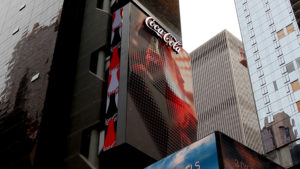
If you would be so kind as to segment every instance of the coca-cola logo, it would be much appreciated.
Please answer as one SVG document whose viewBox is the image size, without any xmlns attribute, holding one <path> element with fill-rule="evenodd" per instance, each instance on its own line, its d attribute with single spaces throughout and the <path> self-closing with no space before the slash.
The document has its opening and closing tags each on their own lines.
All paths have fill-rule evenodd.
<svg viewBox="0 0 300 169">
<path fill-rule="evenodd" d="M 177 53 L 179 53 L 181 49 L 182 43 L 175 38 L 172 34 L 167 32 L 151 17 L 147 17 L 145 20 L 145 25 L 150 29 L 155 32 L 158 36 L 160 38 Z"/>
</svg>

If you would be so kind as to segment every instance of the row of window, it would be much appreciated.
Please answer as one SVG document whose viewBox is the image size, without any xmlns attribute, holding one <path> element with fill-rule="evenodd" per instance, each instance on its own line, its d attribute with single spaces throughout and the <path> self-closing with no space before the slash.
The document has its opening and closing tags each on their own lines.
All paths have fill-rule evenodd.
<svg viewBox="0 0 300 169">
<path fill-rule="evenodd" d="M 290 94 L 287 95 L 287 96 L 289 100 L 291 103 L 295 101 L 295 97 L 294 97 L 293 93 L 290 93 L 290 89 L 288 85 L 286 85 L 285 88 L 285 92 Z M 267 114 L 270 113 L 272 113 L 272 107 L 273 106 L 269 105 L 267 107 L 268 112 L 267 110 Z M 275 87 L 276 86 L 277 91 L 278 90 L 277 85 L 275 80 L 273 83 Z M 268 98 L 266 98 L 265 101 L 268 101 Z M 295 111 L 295 109 L 291 110 L 294 111 Z"/>
<path fill-rule="evenodd" d="M 286 75 L 284 76 L 285 78 L 285 83 L 289 82 L 289 76 L 284 74 L 289 73 L 293 73 L 291 72 L 295 71 L 295 67 L 293 61 L 289 63 L 284 66 L 283 65 L 280 69 L 282 75 Z M 264 77 L 263 79 L 264 74 L 263 69 L 260 69 L 262 66 L 260 61 L 258 59 L 257 65 L 256 65 L 258 70 L 257 73 L 258 71 L 258 76 L 260 79 L 260 85 L 263 86 L 266 84 Z M 300 58 L 297 58 L 296 61 L 297 66 L 300 68 Z M 277 92 L 278 88 L 275 80 L 274 83 L 273 81 L 275 92 L 276 90 Z M 282 64 L 280 65 L 284 64 L 284 62 L 283 57 L 280 57 L 280 61 Z M 261 93 L 266 94 L 267 92 L 267 90 L 266 89 L 262 89 L 263 92 Z"/>
<path fill-rule="evenodd" d="M 295 29 L 293 23 L 289 25 L 277 32 L 277 34 L 278 40 L 279 40 L 285 37 L 286 36 L 285 31 L 286 29 L 287 35 L 295 31 Z"/>
</svg>

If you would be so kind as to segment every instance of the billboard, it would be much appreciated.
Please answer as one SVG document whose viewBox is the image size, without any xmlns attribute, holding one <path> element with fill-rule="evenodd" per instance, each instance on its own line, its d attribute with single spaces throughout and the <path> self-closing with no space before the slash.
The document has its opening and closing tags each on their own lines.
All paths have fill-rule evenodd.
<svg viewBox="0 0 300 169">
<path fill-rule="evenodd" d="M 223 165 L 224 169 L 282 169 L 284 168 L 280 166 L 271 161 L 265 157 L 248 148 L 240 143 L 223 134 L 220 134 L 220 146 L 221 148 Z"/>
<path fill-rule="evenodd" d="M 169 33 L 152 18 L 147 16 L 136 7 L 131 5 L 130 15 L 129 32 L 128 77 L 127 88 L 128 92 L 127 97 L 127 124 L 126 128 L 127 132 L 126 137 L 129 142 L 143 151 L 149 152 L 153 158 L 161 158 L 191 144 L 196 141 L 197 127 L 198 122 L 194 107 L 192 83 L 192 74 L 189 54 L 181 47 L 180 42 L 176 40 L 175 36 Z M 160 32 L 165 38 L 159 36 Z M 154 29 L 159 29 L 156 33 Z M 147 143 L 148 147 L 144 146 Z"/>
<path fill-rule="evenodd" d="M 107 91 L 106 106 L 105 116 L 106 134 L 104 142 L 103 150 L 105 151 L 116 146 L 116 123 L 118 115 L 118 103 L 119 87 L 120 65 L 120 53 L 121 45 L 122 25 L 123 9 L 121 8 L 119 9 L 113 13 L 112 22 L 111 48 L 110 65 L 109 63 L 108 74 L 107 85 L 108 87 Z"/>
<path fill-rule="evenodd" d="M 146 169 L 201 169 L 219 169 L 218 159 L 218 155 L 217 151 L 215 134 L 211 134 L 203 139 L 196 142 L 187 147 L 186 147 L 159 161 L 150 166 L 145 168 Z"/>
</svg>

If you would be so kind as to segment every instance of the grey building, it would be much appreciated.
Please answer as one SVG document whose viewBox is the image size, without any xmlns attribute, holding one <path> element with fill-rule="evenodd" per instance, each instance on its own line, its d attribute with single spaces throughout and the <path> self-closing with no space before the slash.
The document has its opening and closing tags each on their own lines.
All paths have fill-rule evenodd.
<svg viewBox="0 0 300 169">
<path fill-rule="evenodd" d="M 300 74 L 299 70 L 300 60 L 299 56 L 300 48 L 299 14 L 299 1 L 295 0 L 278 0 L 274 1 L 268 0 L 235 0 L 236 8 L 242 37 L 247 59 L 251 81 L 253 89 L 265 153 L 268 157 L 286 167 L 290 167 L 299 163 L 299 157 L 293 157 L 294 153 L 300 150 L 298 144 L 300 124 L 300 86 L 299 82 Z"/>
<path fill-rule="evenodd" d="M 225 30 L 220 33 L 198 48 L 191 53 L 191 57 L 193 77 L 194 95 L 196 111 L 198 115 L 198 140 L 215 131 L 219 131 L 223 132 L 259 153 L 263 153 L 263 149 L 260 134 L 256 111 L 247 68 L 240 63 L 240 59 L 243 59 L 243 46 L 240 40 L 239 40 L 226 30 Z"/>
</svg>

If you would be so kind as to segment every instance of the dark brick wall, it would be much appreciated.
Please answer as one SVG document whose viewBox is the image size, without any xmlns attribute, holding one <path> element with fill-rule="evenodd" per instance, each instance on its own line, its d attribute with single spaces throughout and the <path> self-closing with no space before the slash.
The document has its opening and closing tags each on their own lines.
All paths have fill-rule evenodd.
<svg viewBox="0 0 300 169">
<path fill-rule="evenodd" d="M 13 0 L 4 0 L 1 4 L 0 21 L 1 19 L 0 40 L 0 65 L 1 69 L 0 76 L 0 161 L 0 168 L 29 168 L 32 166 L 37 142 L 38 142 L 39 130 L 49 77 L 49 75 L 57 34 L 57 29 L 59 25 L 60 12 L 62 7 L 63 0 L 57 0 L 53 1 L 47 0 L 42 3 L 33 0 L 24 2 Z M 35 81 L 30 81 L 35 74 L 39 74 Z M 21 5 L 25 8 L 20 10 Z"/>
</svg>

